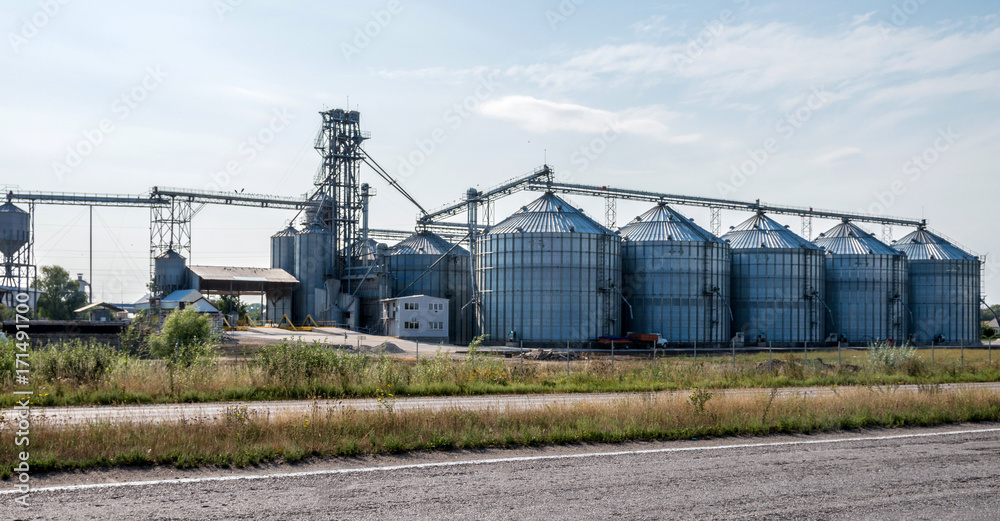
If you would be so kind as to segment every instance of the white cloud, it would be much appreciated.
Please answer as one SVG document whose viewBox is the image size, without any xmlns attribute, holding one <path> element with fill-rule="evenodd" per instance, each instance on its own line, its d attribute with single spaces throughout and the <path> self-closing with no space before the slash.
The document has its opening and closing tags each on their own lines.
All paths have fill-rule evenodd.
<svg viewBox="0 0 1000 521">
<path fill-rule="evenodd" d="M 617 112 L 591 108 L 576 104 L 555 102 L 522 95 L 513 95 L 483 102 L 477 111 L 485 116 L 515 122 L 526 130 L 541 133 L 564 131 L 587 133 L 602 133 L 609 129 L 648 137 L 668 143 L 687 143 L 700 140 L 701 134 L 676 134 L 664 122 L 677 116 L 663 107 L 655 106 L 635 108 Z"/>
<path fill-rule="evenodd" d="M 872 13 L 867 13 L 849 28 L 817 36 L 807 28 L 784 23 L 750 24 L 724 27 L 717 35 L 696 42 L 686 41 L 665 45 L 629 43 L 602 46 L 580 53 L 561 62 L 520 65 L 508 68 L 507 73 L 554 91 L 567 91 L 603 88 L 609 85 L 669 82 L 688 87 L 696 97 L 709 99 L 720 105 L 741 98 L 777 91 L 798 92 L 814 87 L 847 88 L 863 83 L 875 88 L 897 84 L 915 76 L 957 76 L 965 68 L 974 67 L 979 70 L 1000 56 L 1000 27 L 963 31 L 961 27 L 937 28 L 920 27 L 892 29 L 880 24 L 867 23 Z M 978 90 L 990 90 L 987 84 L 975 83 Z"/>
<path fill-rule="evenodd" d="M 871 11 L 862 15 L 854 15 L 850 24 L 850 27 L 855 27 L 859 26 L 868 22 L 877 11 Z"/>
<path fill-rule="evenodd" d="M 862 152 L 859 148 L 853 147 L 846 147 L 826 153 L 816 157 L 809 162 L 814 165 L 825 166 L 842 161 L 855 156 L 862 154 Z"/>
</svg>

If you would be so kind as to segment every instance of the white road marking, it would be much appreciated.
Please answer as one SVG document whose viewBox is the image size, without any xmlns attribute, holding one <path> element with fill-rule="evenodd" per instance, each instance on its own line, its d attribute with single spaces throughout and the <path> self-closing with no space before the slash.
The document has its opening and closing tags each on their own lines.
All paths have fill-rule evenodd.
<svg viewBox="0 0 1000 521">
<path fill-rule="evenodd" d="M 556 460 L 687 452 L 724 450 L 728 449 L 774 447 L 801 445 L 809 445 L 935 437 L 968 434 L 1000 432 L 1000 428 L 882 436 L 875 436 L 817 440 L 803 440 L 795 441 L 670 448 L 558 455 L 502 458 L 375 467 L 267 474 L 263 475 L 219 476 L 213 477 L 92 484 L 48 487 L 32 489 L 31 493 L 74 491 L 93 489 L 216 482 L 247 480 L 279 479 L 328 475 L 351 474 L 434 468 Z M 15 490 L 1 490 L 0 495 L 22 493 Z"/>
</svg>

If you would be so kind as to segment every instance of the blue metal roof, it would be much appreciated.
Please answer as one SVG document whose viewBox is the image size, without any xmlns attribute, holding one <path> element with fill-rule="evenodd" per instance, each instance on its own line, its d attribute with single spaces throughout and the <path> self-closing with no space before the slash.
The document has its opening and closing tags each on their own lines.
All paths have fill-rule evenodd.
<svg viewBox="0 0 1000 521">
<path fill-rule="evenodd" d="M 486 234 L 493 235 L 519 233 L 575 233 L 609 235 L 614 233 L 589 217 L 569 203 L 549 192 L 545 194 L 494 226 Z"/>
<path fill-rule="evenodd" d="M 722 240 L 729 242 L 732 249 L 757 249 L 761 248 L 774 249 L 796 249 L 800 248 L 817 250 L 821 249 L 793 232 L 792 232 L 783 225 L 766 216 L 760 211 L 752 217 L 735 227 L 728 233 L 722 236 Z"/>
<path fill-rule="evenodd" d="M 945 239 L 928 231 L 925 227 L 921 226 L 917 230 L 894 242 L 892 247 L 906 254 L 910 260 L 953 260 L 957 259 L 968 260 L 978 260 L 974 256 L 955 246 Z"/>
<path fill-rule="evenodd" d="M 461 256 L 468 256 L 469 252 L 460 246 L 456 247 L 451 250 L 454 245 L 438 235 L 432 232 L 424 230 L 416 233 L 405 239 L 392 247 L 389 255 L 443 255 L 450 250 L 452 255 Z"/>
<path fill-rule="evenodd" d="M 665 204 L 661 203 L 637 217 L 619 230 L 619 234 L 627 241 L 636 242 L 680 241 L 699 242 L 722 242 L 721 240 L 697 225 L 688 218 L 677 212 Z"/>
<path fill-rule="evenodd" d="M 880 241 L 871 234 L 853 223 L 845 221 L 819 236 L 813 243 L 824 248 L 828 253 L 837 254 L 843 254 L 866 255 L 870 254 L 885 255 L 900 255 L 901 253 Z"/>
</svg>

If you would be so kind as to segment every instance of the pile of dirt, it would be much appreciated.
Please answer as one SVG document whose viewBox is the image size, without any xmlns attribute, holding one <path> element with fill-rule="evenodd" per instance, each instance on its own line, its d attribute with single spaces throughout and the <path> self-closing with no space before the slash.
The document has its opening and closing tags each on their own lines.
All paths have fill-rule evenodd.
<svg viewBox="0 0 1000 521">
<path fill-rule="evenodd" d="M 381 344 L 376 346 L 362 345 L 358 351 L 360 352 L 378 354 L 384 353 L 393 354 L 398 354 L 406 352 L 394 343 L 388 342 L 384 342 Z"/>
<path fill-rule="evenodd" d="M 526 352 L 522 356 L 523 358 L 531 360 L 559 360 L 566 361 L 568 356 L 570 360 L 576 360 L 580 359 L 579 353 L 553 350 L 538 349 Z"/>
</svg>

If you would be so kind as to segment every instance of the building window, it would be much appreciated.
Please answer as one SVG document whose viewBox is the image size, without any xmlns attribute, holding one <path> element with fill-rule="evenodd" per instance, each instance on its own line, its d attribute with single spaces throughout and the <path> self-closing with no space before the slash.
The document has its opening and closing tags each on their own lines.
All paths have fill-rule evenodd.
<svg viewBox="0 0 1000 521">
<path fill-rule="evenodd" d="M 419 330 L 419 322 L 404 322 L 404 329 L 407 330 Z"/>
<path fill-rule="evenodd" d="M 444 303 L 431 303 L 430 306 L 430 310 L 433 311 L 443 311 L 444 307 Z"/>
<path fill-rule="evenodd" d="M 412 303 L 404 303 L 404 310 L 415 310 L 413 311 L 419 310 L 419 303 L 414 302 Z"/>
<path fill-rule="evenodd" d="M 429 325 L 431 330 L 443 330 L 443 322 L 430 322 Z"/>
</svg>

